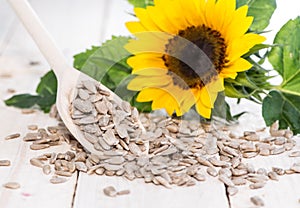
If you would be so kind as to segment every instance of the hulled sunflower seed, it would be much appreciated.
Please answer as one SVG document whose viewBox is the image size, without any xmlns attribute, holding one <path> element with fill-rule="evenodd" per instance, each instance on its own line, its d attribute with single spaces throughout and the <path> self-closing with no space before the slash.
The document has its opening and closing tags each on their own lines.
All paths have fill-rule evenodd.
<svg viewBox="0 0 300 208">
<path fill-rule="evenodd" d="M 4 184 L 3 183 L 3 187 L 10 189 L 19 189 L 20 188 L 20 184 L 16 182 L 8 182 Z"/>
<path fill-rule="evenodd" d="M 130 194 L 130 190 L 126 189 L 127 190 L 122 190 L 117 192 L 117 195 L 126 195 Z"/>
<path fill-rule="evenodd" d="M 50 179 L 50 181 L 52 184 L 56 184 L 65 183 L 67 180 L 68 179 L 60 177 L 54 176 Z"/>
<path fill-rule="evenodd" d="M 265 205 L 263 200 L 258 196 L 252 196 L 254 197 L 250 197 L 250 200 L 254 205 L 259 206 L 261 207 Z"/>
<path fill-rule="evenodd" d="M 233 196 L 237 194 L 238 192 L 238 188 L 233 186 L 229 186 L 228 188 L 227 186 L 227 193 L 230 195 L 228 196 Z"/>
<path fill-rule="evenodd" d="M 107 196 L 111 197 L 115 197 L 117 194 L 117 193 L 116 189 L 112 186 L 107 186 L 109 187 L 105 187 L 103 190 L 103 193 Z"/>
<path fill-rule="evenodd" d="M 263 188 L 264 187 L 266 183 L 264 182 L 256 182 L 258 183 L 253 183 L 249 185 L 249 188 L 252 189 L 256 189 Z"/>
<path fill-rule="evenodd" d="M 37 167 L 42 168 L 44 164 L 42 161 L 36 158 L 32 158 L 31 160 L 30 158 L 30 164 Z"/>
<path fill-rule="evenodd" d="M 290 153 L 289 156 L 290 157 L 300 157 L 300 151 L 294 151 Z"/>
<path fill-rule="evenodd" d="M 5 137 L 5 140 L 9 140 L 19 138 L 20 136 L 20 134 L 19 133 L 15 133 L 10 135 L 9 135 Z"/>
<path fill-rule="evenodd" d="M 216 169 L 212 167 L 208 167 L 207 169 L 207 173 L 212 176 L 215 177 L 219 174 L 218 173 Z"/>
<path fill-rule="evenodd" d="M 11 164 L 10 160 L 0 160 L 0 166 L 10 166 Z"/>
<path fill-rule="evenodd" d="M 50 165 L 44 165 L 42 168 L 44 174 L 49 175 L 51 173 L 51 169 Z"/>
</svg>

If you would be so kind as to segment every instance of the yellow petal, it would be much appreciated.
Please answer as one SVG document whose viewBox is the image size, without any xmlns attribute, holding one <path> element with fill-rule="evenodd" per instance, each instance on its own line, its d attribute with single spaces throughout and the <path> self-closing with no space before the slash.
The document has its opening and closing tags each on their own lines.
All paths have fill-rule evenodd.
<svg viewBox="0 0 300 208">
<path fill-rule="evenodd" d="M 172 34 L 177 34 L 178 30 L 177 28 L 173 27 L 172 23 L 170 21 L 164 14 L 162 10 L 158 7 L 149 7 L 148 6 L 147 11 L 152 20 L 160 29 L 162 31 Z"/>
<path fill-rule="evenodd" d="M 178 108 L 178 103 L 166 92 L 165 92 L 161 94 L 161 96 L 157 99 L 153 100 L 152 104 L 152 108 L 153 110 L 162 109 L 162 108 L 166 109 L 167 113 L 170 115 L 172 115 L 179 107 Z"/>
<path fill-rule="evenodd" d="M 150 53 L 141 53 L 143 54 L 138 54 L 127 59 L 127 62 L 133 69 L 132 73 L 137 74 L 138 74 L 137 71 L 142 70 L 144 70 L 148 68 L 155 68 L 164 69 L 166 68 L 163 60 L 162 59 L 162 54 Z"/>
<path fill-rule="evenodd" d="M 160 31 L 159 27 L 157 27 L 157 26 L 152 20 L 149 16 L 146 9 L 140 8 L 134 8 L 134 11 L 137 17 L 140 21 L 141 25 L 148 31 Z"/>
<path fill-rule="evenodd" d="M 140 102 L 147 102 L 158 99 L 158 98 L 162 96 L 163 93 L 164 95 L 164 91 L 158 88 L 146 88 L 142 90 L 141 90 L 138 95 L 137 97 L 137 101 Z"/>
<path fill-rule="evenodd" d="M 148 76 L 167 76 L 167 71 L 168 73 L 167 69 L 157 68 L 146 68 L 144 69 L 140 69 L 137 71 L 131 74 L 137 75 Z"/>
<path fill-rule="evenodd" d="M 226 40 L 231 41 L 245 34 L 251 25 L 253 21 L 253 17 L 248 16 L 247 18 L 248 7 L 249 6 L 245 5 L 236 10 L 233 14 L 233 18 L 225 23 L 226 27 L 226 31 L 223 30 Z"/>
<path fill-rule="evenodd" d="M 218 80 L 214 81 L 211 83 L 207 84 L 207 86 L 203 87 L 202 88 L 200 91 L 200 98 L 201 102 L 205 107 L 209 108 L 213 108 L 214 106 L 214 104 L 218 94 L 218 92 L 223 91 L 224 89 L 223 82 L 222 84 L 219 78 Z"/>
<path fill-rule="evenodd" d="M 229 56 L 228 54 L 229 64 L 230 64 L 235 61 L 241 56 L 248 52 L 254 45 L 261 43 L 264 41 L 265 41 L 265 37 L 261 36 L 262 35 L 248 33 L 239 38 L 237 38 L 233 41 L 232 41 L 231 45 L 228 46 L 228 50 Z"/>
<path fill-rule="evenodd" d="M 195 5 L 195 9 L 196 9 L 199 16 L 199 18 L 204 25 L 208 25 L 207 23 L 209 22 L 207 21 L 205 16 L 206 6 L 206 0 L 193 0 Z"/>
<path fill-rule="evenodd" d="M 252 66 L 252 64 L 246 60 L 242 58 L 241 58 L 237 59 L 237 60 L 233 62 L 229 65 L 222 69 L 222 73 L 227 73 L 238 72 L 245 71 L 251 68 Z"/>
<path fill-rule="evenodd" d="M 181 10 L 183 10 L 178 14 L 185 14 L 183 15 L 190 27 L 191 26 L 196 26 L 201 25 L 203 24 L 203 20 L 201 20 L 201 19 L 195 5 L 195 1 L 193 0 L 181 0 L 179 1 Z"/>
<path fill-rule="evenodd" d="M 214 21 L 214 29 L 220 32 L 221 32 L 224 38 L 225 34 L 224 31 L 226 31 L 226 29 L 230 22 L 232 21 L 236 6 L 236 0 L 218 0 L 216 4 L 215 9 L 214 17 L 217 16 L 220 18 L 213 18 L 212 21 Z"/>
<path fill-rule="evenodd" d="M 169 76 L 138 76 L 134 78 L 128 83 L 127 87 L 129 90 L 138 91 L 142 90 L 142 89 L 150 87 L 163 88 L 163 87 L 168 85 L 171 81 Z"/>
<path fill-rule="evenodd" d="M 163 0 L 165 1 L 160 1 L 160 3 L 158 6 L 165 16 L 169 21 L 172 26 L 173 27 L 177 29 L 177 31 L 182 30 L 189 26 L 188 22 L 186 21 L 185 16 L 191 15 L 189 14 L 182 13 L 182 7 L 181 9 L 179 0 Z M 171 7 L 169 6 L 172 5 Z"/>
<path fill-rule="evenodd" d="M 130 32 L 134 34 L 135 33 L 144 32 L 148 30 L 139 22 L 126 22 L 125 24 L 127 28 Z"/>
<path fill-rule="evenodd" d="M 137 39 L 133 39 L 128 42 L 124 47 L 130 52 L 133 54 L 146 53 L 157 53 L 161 54 L 165 53 L 165 46 L 168 40 L 173 38 L 174 36 L 167 33 L 161 32 L 139 32 L 141 33 L 137 33 L 133 34 L 135 35 Z"/>
<path fill-rule="evenodd" d="M 206 118 L 210 118 L 211 116 L 211 108 L 207 108 L 206 106 L 202 104 L 200 100 L 196 103 L 195 107 L 196 105 L 196 109 L 199 114 L 203 117 Z"/>
</svg>

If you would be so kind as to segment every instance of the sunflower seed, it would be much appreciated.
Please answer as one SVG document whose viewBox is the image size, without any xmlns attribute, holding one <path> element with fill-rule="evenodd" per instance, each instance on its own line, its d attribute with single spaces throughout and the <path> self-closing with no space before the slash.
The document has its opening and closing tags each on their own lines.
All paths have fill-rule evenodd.
<svg viewBox="0 0 300 208">
<path fill-rule="evenodd" d="M 106 143 L 111 146 L 115 145 L 119 143 L 119 140 L 115 137 L 114 130 L 112 129 L 108 129 L 110 130 L 107 130 L 103 136 L 103 138 Z"/>
<path fill-rule="evenodd" d="M 80 89 L 78 91 L 78 95 L 82 100 L 86 100 L 89 99 L 90 95 L 89 94 L 86 90 Z"/>
<path fill-rule="evenodd" d="M 247 183 L 247 180 L 241 177 L 234 177 L 232 180 L 233 183 L 235 183 L 233 184 L 237 186 L 244 185 Z"/>
<path fill-rule="evenodd" d="M 75 166 L 77 170 L 84 172 L 87 172 L 87 167 L 84 162 L 75 162 Z"/>
<path fill-rule="evenodd" d="M 127 190 L 122 190 L 117 192 L 117 195 L 126 195 L 130 194 L 130 190 L 126 189 Z"/>
<path fill-rule="evenodd" d="M 223 183 L 228 186 L 231 187 L 235 186 L 234 185 L 234 184 L 229 177 L 228 177 L 224 175 L 220 175 L 218 179 Z"/>
<path fill-rule="evenodd" d="M 107 163 L 115 165 L 120 165 L 124 163 L 125 161 L 124 157 L 120 156 L 115 156 L 117 157 L 112 157 L 104 161 Z"/>
<path fill-rule="evenodd" d="M 154 178 L 162 185 L 167 188 L 170 189 L 171 187 L 171 186 L 168 181 L 164 178 L 160 176 L 155 176 Z"/>
<path fill-rule="evenodd" d="M 94 84 L 97 84 L 89 80 L 84 80 L 86 81 L 82 81 L 83 86 L 92 93 L 95 94 L 97 93 L 96 85 Z"/>
<path fill-rule="evenodd" d="M 259 154 L 259 155 L 264 156 L 269 156 L 270 154 L 270 150 L 268 149 L 260 149 Z"/>
<path fill-rule="evenodd" d="M 258 155 L 258 152 L 243 152 L 242 155 L 244 158 L 252 158 Z"/>
<path fill-rule="evenodd" d="M 255 205 L 260 207 L 264 206 L 264 201 L 258 196 L 252 196 L 254 197 L 250 197 L 250 201 Z"/>
<path fill-rule="evenodd" d="M 200 164 L 205 166 L 212 167 L 213 165 L 205 158 L 201 156 L 197 157 L 196 159 Z"/>
<path fill-rule="evenodd" d="M 31 160 L 30 158 L 30 164 L 37 167 L 42 168 L 44 165 L 44 163 L 40 160 L 36 158 L 32 158 Z"/>
<path fill-rule="evenodd" d="M 93 109 L 93 107 L 92 103 L 88 100 L 75 99 L 73 102 L 73 106 L 80 111 L 84 113 L 90 113 Z"/>
<path fill-rule="evenodd" d="M 289 156 L 290 157 L 300 157 L 300 151 L 294 151 L 290 153 Z"/>
<path fill-rule="evenodd" d="M 293 165 L 290 169 L 296 173 L 300 173 L 300 166 Z"/>
<path fill-rule="evenodd" d="M 6 140 L 16 139 L 16 138 L 20 137 L 20 134 L 19 133 L 15 133 L 10 135 L 9 135 L 4 138 Z"/>
<path fill-rule="evenodd" d="M 247 174 L 249 172 L 245 169 L 232 169 L 231 171 L 233 176 L 242 176 Z"/>
<path fill-rule="evenodd" d="M 107 196 L 111 197 L 115 197 L 117 194 L 117 193 L 116 189 L 112 186 L 107 186 L 109 187 L 105 187 L 103 190 L 104 194 Z"/>
<path fill-rule="evenodd" d="M 212 167 L 208 167 L 207 169 L 207 173 L 212 176 L 215 177 L 219 174 L 218 173 L 216 169 Z"/>
<path fill-rule="evenodd" d="M 130 142 L 128 146 L 131 153 L 133 153 L 135 155 L 141 155 L 142 153 L 142 152 L 138 145 L 133 142 Z"/>
<path fill-rule="evenodd" d="M 129 137 L 127 130 L 128 126 L 124 124 L 119 124 L 121 125 L 117 125 L 115 128 L 115 129 L 117 133 L 120 137 L 120 138 L 124 138 Z"/>
<path fill-rule="evenodd" d="M 276 148 L 270 151 L 270 154 L 275 155 L 283 153 L 285 151 L 285 147 L 278 147 L 280 148 Z"/>
<path fill-rule="evenodd" d="M 229 147 L 226 147 L 222 148 L 223 151 L 233 156 L 238 157 L 239 155 L 237 151 Z"/>
<path fill-rule="evenodd" d="M 279 137 L 275 138 L 274 144 L 277 145 L 282 145 L 286 143 L 286 138 L 284 137 Z"/>
<path fill-rule="evenodd" d="M 23 114 L 31 114 L 35 113 L 35 110 L 31 109 L 22 109 L 21 112 Z"/>
<path fill-rule="evenodd" d="M 10 160 L 0 160 L 0 166 L 10 166 L 11 164 Z"/>
<path fill-rule="evenodd" d="M 205 175 L 204 175 L 200 173 L 195 173 L 197 174 L 193 175 L 194 178 L 199 181 L 205 181 L 206 179 Z"/>
<path fill-rule="evenodd" d="M 252 189 L 256 189 L 263 188 L 264 187 L 266 183 L 264 182 L 256 182 L 258 183 L 253 183 L 249 185 L 249 188 Z"/>
<path fill-rule="evenodd" d="M 30 147 L 30 149 L 35 150 L 39 150 L 48 148 L 51 146 L 48 144 L 31 144 Z"/>
<path fill-rule="evenodd" d="M 53 176 L 50 180 L 51 183 L 54 184 L 58 184 L 66 182 L 68 180 L 65 178 L 60 177 L 56 176 Z"/>
<path fill-rule="evenodd" d="M 273 171 L 279 175 L 284 175 L 285 173 L 284 169 L 275 167 L 272 167 L 272 171 Z"/>
<path fill-rule="evenodd" d="M 16 182 L 8 182 L 4 184 L 3 183 L 3 187 L 10 189 L 19 189 L 20 188 L 20 184 Z"/>
<path fill-rule="evenodd" d="M 213 165 L 217 167 L 229 167 L 229 164 L 227 162 L 219 160 L 215 157 L 212 157 L 207 160 Z"/>
<path fill-rule="evenodd" d="M 60 176 L 71 177 L 72 175 L 72 173 L 63 171 L 55 171 L 55 174 Z"/>
<path fill-rule="evenodd" d="M 44 165 L 42 168 L 44 174 L 49 175 L 51 173 L 51 169 L 50 165 Z"/>
<path fill-rule="evenodd" d="M 123 168 L 123 165 L 116 165 L 108 164 L 104 164 L 103 166 L 106 170 L 113 171 L 117 171 Z"/>
<path fill-rule="evenodd" d="M 228 192 L 229 196 L 233 196 L 237 194 L 238 192 L 238 188 L 237 188 L 233 186 L 229 186 L 228 188 L 227 186 L 227 194 Z"/>
<path fill-rule="evenodd" d="M 278 181 L 279 180 L 278 177 L 277 173 L 272 171 L 271 170 L 268 174 L 268 176 L 271 180 L 275 180 Z"/>
</svg>

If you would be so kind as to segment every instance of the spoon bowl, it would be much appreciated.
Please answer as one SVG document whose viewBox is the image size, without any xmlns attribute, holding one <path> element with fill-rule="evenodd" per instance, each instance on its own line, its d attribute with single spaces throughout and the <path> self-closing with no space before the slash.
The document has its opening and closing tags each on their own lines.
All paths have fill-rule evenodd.
<svg viewBox="0 0 300 208">
<path fill-rule="evenodd" d="M 56 105 L 58 112 L 62 120 L 68 129 L 79 142 L 85 148 L 90 152 L 96 154 L 102 154 L 101 151 L 106 151 L 109 149 L 100 147 L 102 146 L 96 145 L 100 148 L 95 148 L 95 143 L 87 139 L 87 135 L 94 138 L 95 136 L 83 131 L 72 117 L 71 113 L 72 109 L 72 103 L 78 96 L 78 85 L 83 81 L 87 81 L 95 84 L 100 89 L 103 91 L 108 92 L 107 102 L 111 102 L 116 108 L 120 109 L 124 102 L 121 98 L 105 86 L 83 73 L 69 66 L 60 50 L 57 48 L 55 43 L 29 4 L 26 0 L 8 0 L 8 1 L 36 43 L 53 70 L 57 78 L 58 83 Z M 132 125 L 135 125 L 134 130 L 143 133 L 145 130 L 137 116 L 137 119 L 133 119 Z M 110 143 L 114 135 L 106 136 L 102 129 L 95 135 L 98 137 L 97 143 L 102 143 L 98 141 L 104 137 L 106 138 L 106 142 Z M 103 115 L 95 112 L 93 107 L 93 111 L 95 118 L 99 119 L 99 118 L 113 115 Z M 92 124 L 95 126 L 98 121 L 96 121 Z M 134 111 L 137 112 L 135 108 L 130 108 Z M 85 112 L 81 114 L 85 117 Z M 129 138 L 125 138 L 129 142 Z M 111 146 L 115 145 L 111 142 Z M 116 120 L 110 120 L 113 122 Z M 147 150 L 147 144 L 145 144 Z M 115 123 L 113 126 L 118 124 Z"/>
</svg>

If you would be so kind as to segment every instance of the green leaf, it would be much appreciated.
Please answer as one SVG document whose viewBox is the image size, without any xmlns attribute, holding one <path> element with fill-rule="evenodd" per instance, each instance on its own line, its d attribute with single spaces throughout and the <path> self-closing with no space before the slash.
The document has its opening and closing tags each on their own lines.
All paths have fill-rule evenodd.
<svg viewBox="0 0 300 208">
<path fill-rule="evenodd" d="M 242 87 L 238 86 L 235 86 L 231 83 L 227 82 L 224 83 L 225 89 L 225 94 L 227 97 L 238 98 L 245 98 L 249 97 L 249 94 L 244 92 L 241 91 L 243 91 Z"/>
<path fill-rule="evenodd" d="M 147 6 L 155 4 L 153 2 L 153 0 L 129 0 L 127 1 L 135 7 L 145 8 Z"/>
<path fill-rule="evenodd" d="M 52 70 L 48 72 L 42 77 L 40 82 L 37 87 L 36 91 L 39 95 L 43 96 L 44 95 L 56 95 L 57 87 L 57 80 L 55 75 L 53 71 Z"/>
<path fill-rule="evenodd" d="M 212 114 L 213 118 L 217 118 L 222 119 L 228 122 L 228 123 L 232 123 L 237 121 L 239 117 L 245 113 L 246 112 L 243 112 L 233 116 L 231 113 L 229 104 L 226 102 L 224 93 L 219 93 L 217 99 L 214 104 L 214 108 L 212 110 Z"/>
<path fill-rule="evenodd" d="M 272 47 L 272 45 L 266 44 L 258 44 L 256 45 L 250 49 L 247 53 L 242 56 L 244 57 L 248 57 L 253 54 L 257 54 L 260 50 L 264 49 L 268 49 L 268 48 Z"/>
<path fill-rule="evenodd" d="M 239 7 L 246 4 L 249 6 L 248 15 L 249 16 L 253 16 L 254 20 L 250 28 L 250 30 L 255 31 L 261 31 L 265 29 L 269 24 L 271 18 L 276 8 L 276 0 L 237 0 L 237 7 Z"/>
<path fill-rule="evenodd" d="M 92 48 L 91 49 L 87 49 L 86 51 L 81 53 L 74 56 L 74 60 L 73 64 L 74 68 L 79 69 L 81 69 L 85 63 L 88 58 L 94 53 L 96 53 L 94 52 L 100 48 L 97 46 L 92 46 Z"/>
<path fill-rule="evenodd" d="M 290 94 L 283 93 L 276 91 L 271 91 L 268 96 L 264 99 L 262 109 L 263 116 L 265 121 L 266 125 L 270 126 L 273 123 L 278 120 L 279 121 L 279 125 L 281 129 L 286 129 L 288 126 L 295 134 L 300 133 L 300 97 Z"/>
<path fill-rule="evenodd" d="M 274 44 L 279 46 L 272 48 L 268 56 L 269 61 L 282 77 L 283 81 L 278 89 L 283 92 L 292 94 L 300 96 L 300 38 L 299 40 L 300 32 L 300 17 L 298 17 L 294 20 L 289 20 L 280 30 L 275 37 Z"/>
<path fill-rule="evenodd" d="M 22 108 L 31 108 L 35 106 L 37 106 L 46 113 L 50 111 L 51 106 L 55 103 L 56 99 L 57 85 L 57 80 L 53 71 L 50 71 L 47 73 L 42 77 L 40 82 L 36 89 L 37 95 L 23 94 L 16 95 L 12 97 L 5 101 L 6 105 L 11 106 Z"/>
<path fill-rule="evenodd" d="M 18 94 L 20 95 L 15 95 L 8 99 L 4 101 L 7 106 L 12 106 L 20 108 L 32 108 L 37 102 L 40 98 L 39 96 L 27 94 Z"/>
<path fill-rule="evenodd" d="M 131 39 L 127 37 L 119 36 L 120 37 L 115 37 L 111 40 L 106 41 L 101 47 L 93 47 L 85 52 L 78 54 L 74 56 L 74 67 L 86 74 L 101 82 L 112 90 L 116 88 L 119 82 L 125 77 L 130 74 L 131 70 L 129 66 L 126 62 L 128 57 L 132 55 L 123 47 Z"/>
</svg>

